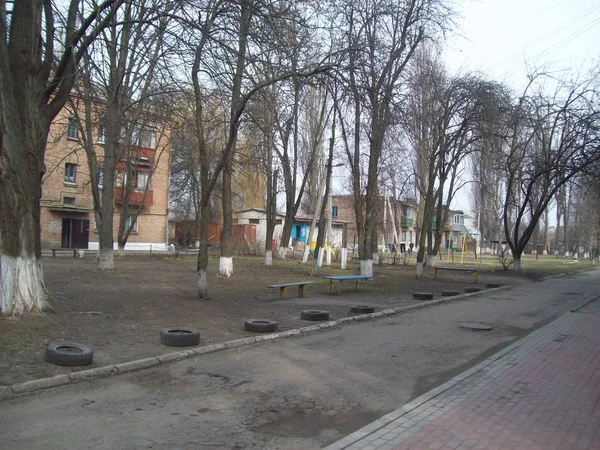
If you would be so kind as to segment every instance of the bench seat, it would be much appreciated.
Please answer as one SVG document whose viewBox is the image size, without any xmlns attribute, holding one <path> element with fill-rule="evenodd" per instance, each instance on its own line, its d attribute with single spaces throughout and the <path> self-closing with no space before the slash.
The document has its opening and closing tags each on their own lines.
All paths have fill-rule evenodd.
<svg viewBox="0 0 600 450">
<path fill-rule="evenodd" d="M 335 276 L 325 276 L 322 278 L 329 280 L 329 293 L 332 294 L 332 285 L 333 281 L 339 281 L 338 288 L 338 295 L 340 294 L 342 281 L 355 281 L 356 285 L 355 289 L 358 290 L 358 281 L 363 279 L 364 283 L 364 289 L 366 293 L 367 287 L 367 281 L 373 279 L 373 276 L 361 275 L 349 275 Z"/>
<path fill-rule="evenodd" d="M 280 299 L 287 299 L 287 288 L 291 286 L 298 286 L 298 297 L 305 297 L 305 291 L 304 286 L 309 285 L 315 283 L 311 281 L 303 281 L 301 282 L 295 282 L 278 284 L 268 285 L 268 288 L 280 288 Z"/>
<path fill-rule="evenodd" d="M 77 249 L 65 248 L 53 248 L 51 249 L 52 255 L 52 257 L 56 257 L 56 253 L 57 251 L 62 253 L 65 252 L 73 252 L 73 257 L 76 258 L 77 256 Z"/>
<path fill-rule="evenodd" d="M 462 272 L 473 273 L 474 275 L 474 283 L 477 283 L 478 279 L 478 271 L 477 269 L 465 268 L 443 267 L 434 267 L 434 279 L 437 279 L 438 271 L 442 270 L 449 271 L 457 271 Z"/>
</svg>

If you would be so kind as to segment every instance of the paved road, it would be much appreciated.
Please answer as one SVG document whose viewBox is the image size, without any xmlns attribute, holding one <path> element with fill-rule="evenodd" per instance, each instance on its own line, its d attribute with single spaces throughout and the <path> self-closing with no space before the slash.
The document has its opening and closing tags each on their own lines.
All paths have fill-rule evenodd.
<svg viewBox="0 0 600 450">
<path fill-rule="evenodd" d="M 14 398 L 0 403 L 0 440 L 3 448 L 17 449 L 72 448 L 295 449 L 320 448 L 365 425 L 472 366 L 514 340 L 543 325 L 598 293 L 600 272 L 596 271 L 492 292 L 476 297 L 385 319 L 359 323 L 326 332 L 213 354 L 142 372 L 58 388 L 25 397 Z M 486 321 L 494 326 L 492 331 L 481 333 L 460 328 L 461 321 Z"/>
<path fill-rule="evenodd" d="M 600 295 L 575 312 L 569 312 L 497 353 L 483 362 L 403 406 L 327 447 L 326 450 L 437 450 L 441 449 L 470 450 L 596 450 L 600 448 L 600 312 Z"/>
</svg>

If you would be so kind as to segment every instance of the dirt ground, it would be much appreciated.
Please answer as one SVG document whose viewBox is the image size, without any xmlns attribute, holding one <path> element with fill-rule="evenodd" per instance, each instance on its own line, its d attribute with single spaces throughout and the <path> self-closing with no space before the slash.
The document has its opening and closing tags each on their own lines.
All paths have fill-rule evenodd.
<svg viewBox="0 0 600 450">
<path fill-rule="evenodd" d="M 97 270 L 97 261 L 92 254 L 80 259 L 66 257 L 44 257 L 45 278 L 54 312 L 41 315 L 28 315 L 12 318 L 0 316 L 0 386 L 69 372 L 76 369 L 57 366 L 44 361 L 44 348 L 49 343 L 60 339 L 88 344 L 94 348 L 94 362 L 84 369 L 169 353 L 178 349 L 162 345 L 159 340 L 161 329 L 167 327 L 193 327 L 201 331 L 200 346 L 255 335 L 243 329 L 244 318 L 263 318 L 277 321 L 280 332 L 313 324 L 299 318 L 302 309 L 327 309 L 333 319 L 350 316 L 350 306 L 370 304 L 382 309 L 413 304 L 412 291 L 432 292 L 437 299 L 443 289 L 461 290 L 473 286 L 472 277 L 469 273 L 440 272 L 439 280 L 433 280 L 432 271 L 428 271 L 422 279 L 415 280 L 414 266 L 382 265 L 374 268 L 374 279 L 368 284 L 368 292 L 355 292 L 353 283 L 343 283 L 341 295 L 328 295 L 328 282 L 320 277 L 310 277 L 310 268 L 297 260 L 277 261 L 273 267 L 263 266 L 261 257 L 235 258 L 235 275 L 229 279 L 216 277 L 217 259 L 211 258 L 209 270 L 210 299 L 198 299 L 196 295 L 196 262 L 194 256 L 176 257 L 164 255 L 128 256 L 116 260 L 116 272 L 104 273 Z M 279 300 L 279 289 L 267 289 L 268 284 L 297 281 L 314 280 L 305 298 L 297 298 L 296 288 L 289 288 L 288 300 Z M 477 286 L 483 287 L 486 283 L 516 284 L 527 280 L 511 272 L 481 272 Z M 334 266 L 321 268 L 320 275 L 355 273 L 354 267 L 342 272 Z"/>
</svg>

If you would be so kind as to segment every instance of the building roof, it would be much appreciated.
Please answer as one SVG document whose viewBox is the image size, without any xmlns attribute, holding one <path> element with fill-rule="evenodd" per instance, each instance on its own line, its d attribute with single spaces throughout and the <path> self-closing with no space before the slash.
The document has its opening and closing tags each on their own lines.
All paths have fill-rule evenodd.
<svg viewBox="0 0 600 450">
<path fill-rule="evenodd" d="M 308 222 L 308 223 L 312 222 L 314 216 L 310 215 L 297 215 L 294 219 L 294 221 L 299 222 Z M 348 221 L 344 221 L 333 219 L 332 218 L 332 223 L 338 224 L 351 223 Z"/>
<path fill-rule="evenodd" d="M 248 212 L 257 212 L 266 215 L 266 211 L 265 209 L 253 208 L 246 208 L 248 209 L 239 210 L 234 212 L 234 214 L 238 214 Z M 285 214 L 281 212 L 277 212 L 276 215 L 278 216 L 285 217 Z"/>
</svg>

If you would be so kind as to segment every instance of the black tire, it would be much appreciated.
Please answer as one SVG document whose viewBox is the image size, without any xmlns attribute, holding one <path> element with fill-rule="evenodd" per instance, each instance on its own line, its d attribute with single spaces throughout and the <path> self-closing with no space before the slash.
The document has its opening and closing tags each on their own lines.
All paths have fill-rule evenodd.
<svg viewBox="0 0 600 450">
<path fill-rule="evenodd" d="M 469 288 L 465 288 L 464 291 L 466 293 L 471 293 L 480 292 L 482 289 L 478 287 L 467 287 Z"/>
<path fill-rule="evenodd" d="M 412 297 L 413 299 L 418 300 L 432 300 L 433 298 L 433 293 L 423 292 L 413 292 Z"/>
<path fill-rule="evenodd" d="M 354 313 L 366 314 L 375 312 L 375 308 L 374 306 L 366 305 L 357 305 L 351 307 L 351 312 Z"/>
<path fill-rule="evenodd" d="M 244 330 L 252 332 L 273 332 L 277 331 L 278 327 L 276 322 L 265 319 L 246 319 L 244 323 Z"/>
<path fill-rule="evenodd" d="M 86 366 L 91 364 L 93 359 L 93 350 L 90 346 L 74 342 L 60 341 L 47 344 L 45 351 L 45 360 L 53 364 L 64 366 Z"/>
<path fill-rule="evenodd" d="M 456 296 L 460 295 L 460 291 L 452 290 L 442 290 L 441 292 L 441 296 L 443 297 Z"/>
<path fill-rule="evenodd" d="M 329 311 L 323 310 L 303 310 L 301 313 L 301 319 L 305 320 L 314 321 L 322 321 L 330 319 L 330 315 Z"/>
<path fill-rule="evenodd" d="M 175 347 L 194 346 L 199 344 L 200 338 L 200 333 L 198 329 L 180 327 L 172 328 L 165 328 L 161 330 L 160 342 L 165 345 Z"/>
</svg>

